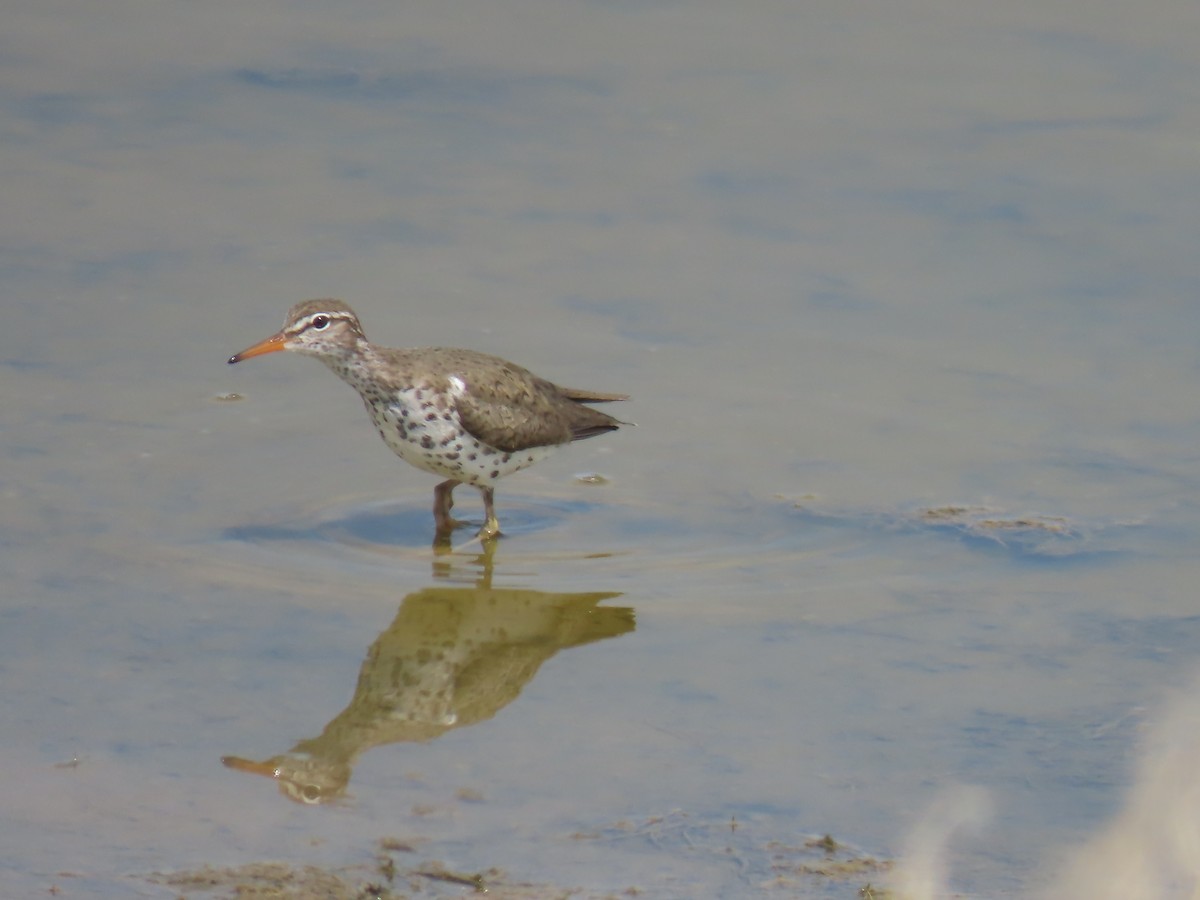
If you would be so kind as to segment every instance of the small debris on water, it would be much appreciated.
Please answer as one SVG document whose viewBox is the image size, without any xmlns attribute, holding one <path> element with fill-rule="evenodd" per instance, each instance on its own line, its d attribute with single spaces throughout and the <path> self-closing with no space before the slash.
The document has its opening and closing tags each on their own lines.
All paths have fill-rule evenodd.
<svg viewBox="0 0 1200 900">
<path fill-rule="evenodd" d="M 1071 528 L 1067 519 L 1059 516 L 1028 515 L 1013 517 L 989 515 L 991 511 L 984 507 L 952 506 L 925 508 L 919 514 L 920 519 L 930 522 L 944 522 L 982 531 L 1013 530 L 1037 530 L 1060 534 L 1071 534 Z"/>
<path fill-rule="evenodd" d="M 1115 520 L 1082 520 L 1060 515 L 1021 511 L 1013 513 L 990 506 L 962 503 L 950 503 L 926 506 L 911 510 L 845 509 L 830 508 L 808 497 L 788 498 L 796 509 L 812 519 L 891 531 L 919 529 L 937 533 L 957 534 L 978 545 L 999 546 L 1018 556 L 1043 559 L 1081 559 L 1122 552 L 1128 548 L 1130 531 L 1145 524 L 1140 518 L 1126 518 Z"/>
</svg>

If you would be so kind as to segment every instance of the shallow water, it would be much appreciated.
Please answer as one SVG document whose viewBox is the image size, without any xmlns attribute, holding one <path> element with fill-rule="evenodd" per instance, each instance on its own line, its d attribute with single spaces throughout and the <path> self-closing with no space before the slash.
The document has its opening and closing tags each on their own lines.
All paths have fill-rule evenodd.
<svg viewBox="0 0 1200 900">
<path fill-rule="evenodd" d="M 985 832 L 952 843 L 951 886 L 974 896 L 1031 895 L 1053 878 L 1073 846 L 1113 822 L 1133 781 L 1147 721 L 1197 667 L 1197 288 L 1193 11 L 1095 7 L 1085 19 L 1032 4 L 769 4 L 749 13 L 719 4 L 517 2 L 463 13 L 445 5 L 150 4 L 121 0 L 95 9 L 43 3 L 8 12 L 0 57 L 0 167 L 8 196 L 0 234 L 4 593 L 0 610 L 5 895 L 174 896 L 142 880 L 146 873 L 269 859 L 335 865 L 364 861 L 385 834 L 420 840 L 420 854 L 466 872 L 499 866 L 520 880 L 667 897 L 793 892 L 853 897 L 865 880 L 784 879 L 771 849 L 825 833 L 866 854 L 891 859 L 943 791 L 967 783 L 990 791 L 995 816 Z M 617 413 L 638 426 L 582 443 L 500 484 L 496 504 L 508 535 L 487 553 L 464 535 L 451 555 L 432 552 L 431 478 L 401 464 L 377 441 L 356 397 L 313 362 L 278 356 L 225 367 L 227 356 L 274 331 L 294 300 L 334 294 L 351 302 L 378 343 L 464 345 L 505 356 L 563 384 L 634 395 Z M 284 785 L 222 763 L 222 757 L 278 765 L 306 763 L 294 803 Z M 477 499 L 464 490 L 456 511 L 479 520 Z"/>
</svg>

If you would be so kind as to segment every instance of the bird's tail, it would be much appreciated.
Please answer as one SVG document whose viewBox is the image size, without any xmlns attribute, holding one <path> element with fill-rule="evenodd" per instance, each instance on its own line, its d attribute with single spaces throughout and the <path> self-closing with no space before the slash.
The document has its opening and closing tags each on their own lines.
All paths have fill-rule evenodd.
<svg viewBox="0 0 1200 900">
<path fill-rule="evenodd" d="M 628 400 L 630 395 L 613 393 L 606 393 L 568 388 L 560 388 L 561 393 L 573 401 L 580 403 L 602 403 Z"/>
</svg>

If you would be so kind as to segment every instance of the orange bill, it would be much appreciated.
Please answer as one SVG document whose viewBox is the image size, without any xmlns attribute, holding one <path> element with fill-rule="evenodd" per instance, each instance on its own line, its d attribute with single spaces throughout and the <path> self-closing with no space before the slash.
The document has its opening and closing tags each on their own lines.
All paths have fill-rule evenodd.
<svg viewBox="0 0 1200 900">
<path fill-rule="evenodd" d="M 279 775 L 278 767 L 271 761 L 259 762 L 234 756 L 225 756 L 220 759 L 226 767 L 240 771 L 275 778 Z"/>
<path fill-rule="evenodd" d="M 228 361 L 231 364 L 237 363 L 243 360 L 270 353 L 284 350 L 285 337 L 282 333 L 278 333 L 232 356 Z"/>
</svg>

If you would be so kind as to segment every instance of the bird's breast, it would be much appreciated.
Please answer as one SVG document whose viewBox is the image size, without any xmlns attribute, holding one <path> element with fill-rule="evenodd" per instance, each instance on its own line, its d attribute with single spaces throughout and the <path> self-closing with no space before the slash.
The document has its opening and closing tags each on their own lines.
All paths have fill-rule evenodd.
<svg viewBox="0 0 1200 900">
<path fill-rule="evenodd" d="M 485 443 L 466 430 L 450 398 L 417 388 L 395 392 L 391 397 L 370 398 L 364 395 L 364 401 L 380 436 L 393 452 L 412 465 L 440 476 L 480 486 L 492 485 L 498 478 L 524 468 L 545 457 L 556 447 L 541 447 L 508 453 Z"/>
</svg>

